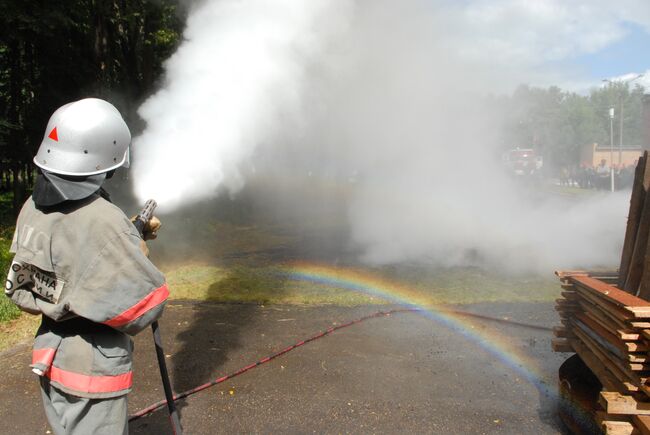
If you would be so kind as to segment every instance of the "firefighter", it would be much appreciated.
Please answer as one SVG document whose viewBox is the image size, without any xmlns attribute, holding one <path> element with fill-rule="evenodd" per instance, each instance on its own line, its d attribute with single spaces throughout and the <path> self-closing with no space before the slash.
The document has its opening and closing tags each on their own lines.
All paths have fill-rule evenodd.
<svg viewBox="0 0 650 435">
<path fill-rule="evenodd" d="M 163 275 L 149 260 L 143 251 L 143 242 L 134 226 L 119 208 L 112 204 L 101 184 L 119 167 L 128 166 L 131 137 L 128 127 L 116 108 L 104 100 L 88 98 L 62 106 L 51 116 L 34 162 L 40 169 L 32 196 L 25 203 L 18 217 L 11 252 L 15 254 L 7 279 L 5 292 L 21 310 L 43 317 L 35 338 L 31 368 L 39 377 L 45 413 L 55 434 L 127 434 L 127 396 L 132 386 L 132 360 L 133 342 L 130 337 L 141 331 L 161 316 L 169 292 Z M 151 236 L 157 228 L 148 227 Z"/>
</svg>

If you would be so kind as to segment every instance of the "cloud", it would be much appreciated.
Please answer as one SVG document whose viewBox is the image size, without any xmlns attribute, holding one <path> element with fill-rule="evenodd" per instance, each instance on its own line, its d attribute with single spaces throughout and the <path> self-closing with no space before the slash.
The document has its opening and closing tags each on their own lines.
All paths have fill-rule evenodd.
<svg viewBox="0 0 650 435">
<path fill-rule="evenodd" d="M 464 28 L 458 29 L 465 46 L 464 52 L 467 56 L 494 59 L 501 62 L 512 62 L 521 66 L 534 66 L 564 60 L 578 55 L 594 53 L 625 38 L 628 32 L 626 23 L 633 23 L 650 32 L 650 3 L 642 1 L 615 2 L 600 0 L 577 0 L 569 2 L 562 0 L 477 0 L 464 3 L 459 12 Z"/>
<path fill-rule="evenodd" d="M 650 90 L 650 68 L 644 72 L 640 73 L 634 72 L 614 77 L 609 78 L 610 81 L 615 82 L 629 83 L 630 87 L 632 88 L 637 85 L 641 86 L 647 90 Z M 607 86 L 604 83 L 603 86 Z"/>
</svg>

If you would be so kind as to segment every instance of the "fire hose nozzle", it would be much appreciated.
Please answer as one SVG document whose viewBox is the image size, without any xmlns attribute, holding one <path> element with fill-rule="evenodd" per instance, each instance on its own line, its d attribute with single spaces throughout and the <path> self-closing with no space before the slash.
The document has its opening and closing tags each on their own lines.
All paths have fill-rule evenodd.
<svg viewBox="0 0 650 435">
<path fill-rule="evenodd" d="M 157 206 L 157 202 L 153 199 L 149 199 L 145 204 L 142 210 L 139 212 L 134 221 L 134 225 L 142 238 L 144 235 L 144 230 L 147 224 L 151 219 Z"/>
</svg>

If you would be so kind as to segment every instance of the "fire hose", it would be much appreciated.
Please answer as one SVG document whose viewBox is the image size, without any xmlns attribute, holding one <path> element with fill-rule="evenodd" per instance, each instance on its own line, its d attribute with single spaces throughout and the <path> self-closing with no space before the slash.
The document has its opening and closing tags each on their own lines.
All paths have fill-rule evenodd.
<svg viewBox="0 0 650 435">
<path fill-rule="evenodd" d="M 158 321 L 154 321 L 151 325 L 152 329 L 157 358 L 166 399 L 162 404 L 167 404 L 173 433 L 176 435 L 182 435 L 182 430 L 180 422 L 173 397 L 173 393 L 166 365 Z M 133 223 L 140 235 L 144 238 L 145 227 L 150 221 L 157 206 L 156 202 L 152 198 L 145 203 L 144 208 L 136 217 Z"/>
<path fill-rule="evenodd" d="M 393 314 L 402 313 L 410 313 L 424 311 L 420 308 L 400 308 L 386 311 L 379 311 L 336 326 L 332 326 L 311 336 L 257 361 L 239 369 L 232 373 L 218 378 L 181 393 L 173 395 L 171 402 L 177 401 L 238 376 L 261 365 L 265 364 L 285 354 L 306 344 L 331 334 L 336 331 L 358 324 L 370 319 L 382 317 L 387 317 Z M 538 330 L 551 331 L 551 328 L 487 316 L 463 311 L 449 310 L 442 310 L 444 313 L 477 318 L 502 323 Z M 169 395 L 166 394 L 167 400 L 160 401 L 146 407 L 129 416 L 129 422 L 137 420 L 166 405 L 169 407 Z"/>
</svg>

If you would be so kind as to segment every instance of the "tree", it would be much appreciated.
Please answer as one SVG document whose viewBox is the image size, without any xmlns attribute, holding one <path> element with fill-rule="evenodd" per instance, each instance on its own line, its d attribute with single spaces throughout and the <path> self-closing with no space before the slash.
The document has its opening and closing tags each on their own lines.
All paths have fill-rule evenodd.
<svg viewBox="0 0 650 435">
<path fill-rule="evenodd" d="M 0 20 L 0 189 L 13 189 L 15 210 L 24 201 L 26 184 L 32 184 L 34 171 L 31 159 L 40 143 L 48 118 L 56 108 L 67 102 L 89 96 L 102 97 L 110 100 L 128 117 L 135 119 L 134 110 L 151 89 L 162 70 L 162 63 L 172 52 L 178 42 L 183 18 L 173 0 L 64 0 L 54 3 L 44 0 L 0 0 L 3 13 Z"/>
<path fill-rule="evenodd" d="M 641 146 L 642 131 L 641 118 L 641 102 L 644 91 L 639 85 L 630 91 L 629 86 L 624 83 L 617 83 L 610 86 L 592 90 L 588 96 L 563 91 L 557 87 L 551 87 L 547 89 L 519 86 L 505 103 L 507 116 L 505 131 L 506 147 L 535 148 L 544 155 L 545 162 L 555 168 L 579 164 L 581 147 L 592 143 L 606 144 L 610 142 L 609 107 L 620 107 L 621 101 L 625 109 L 623 114 L 624 146 Z M 614 144 L 618 143 L 617 136 Z"/>
</svg>

